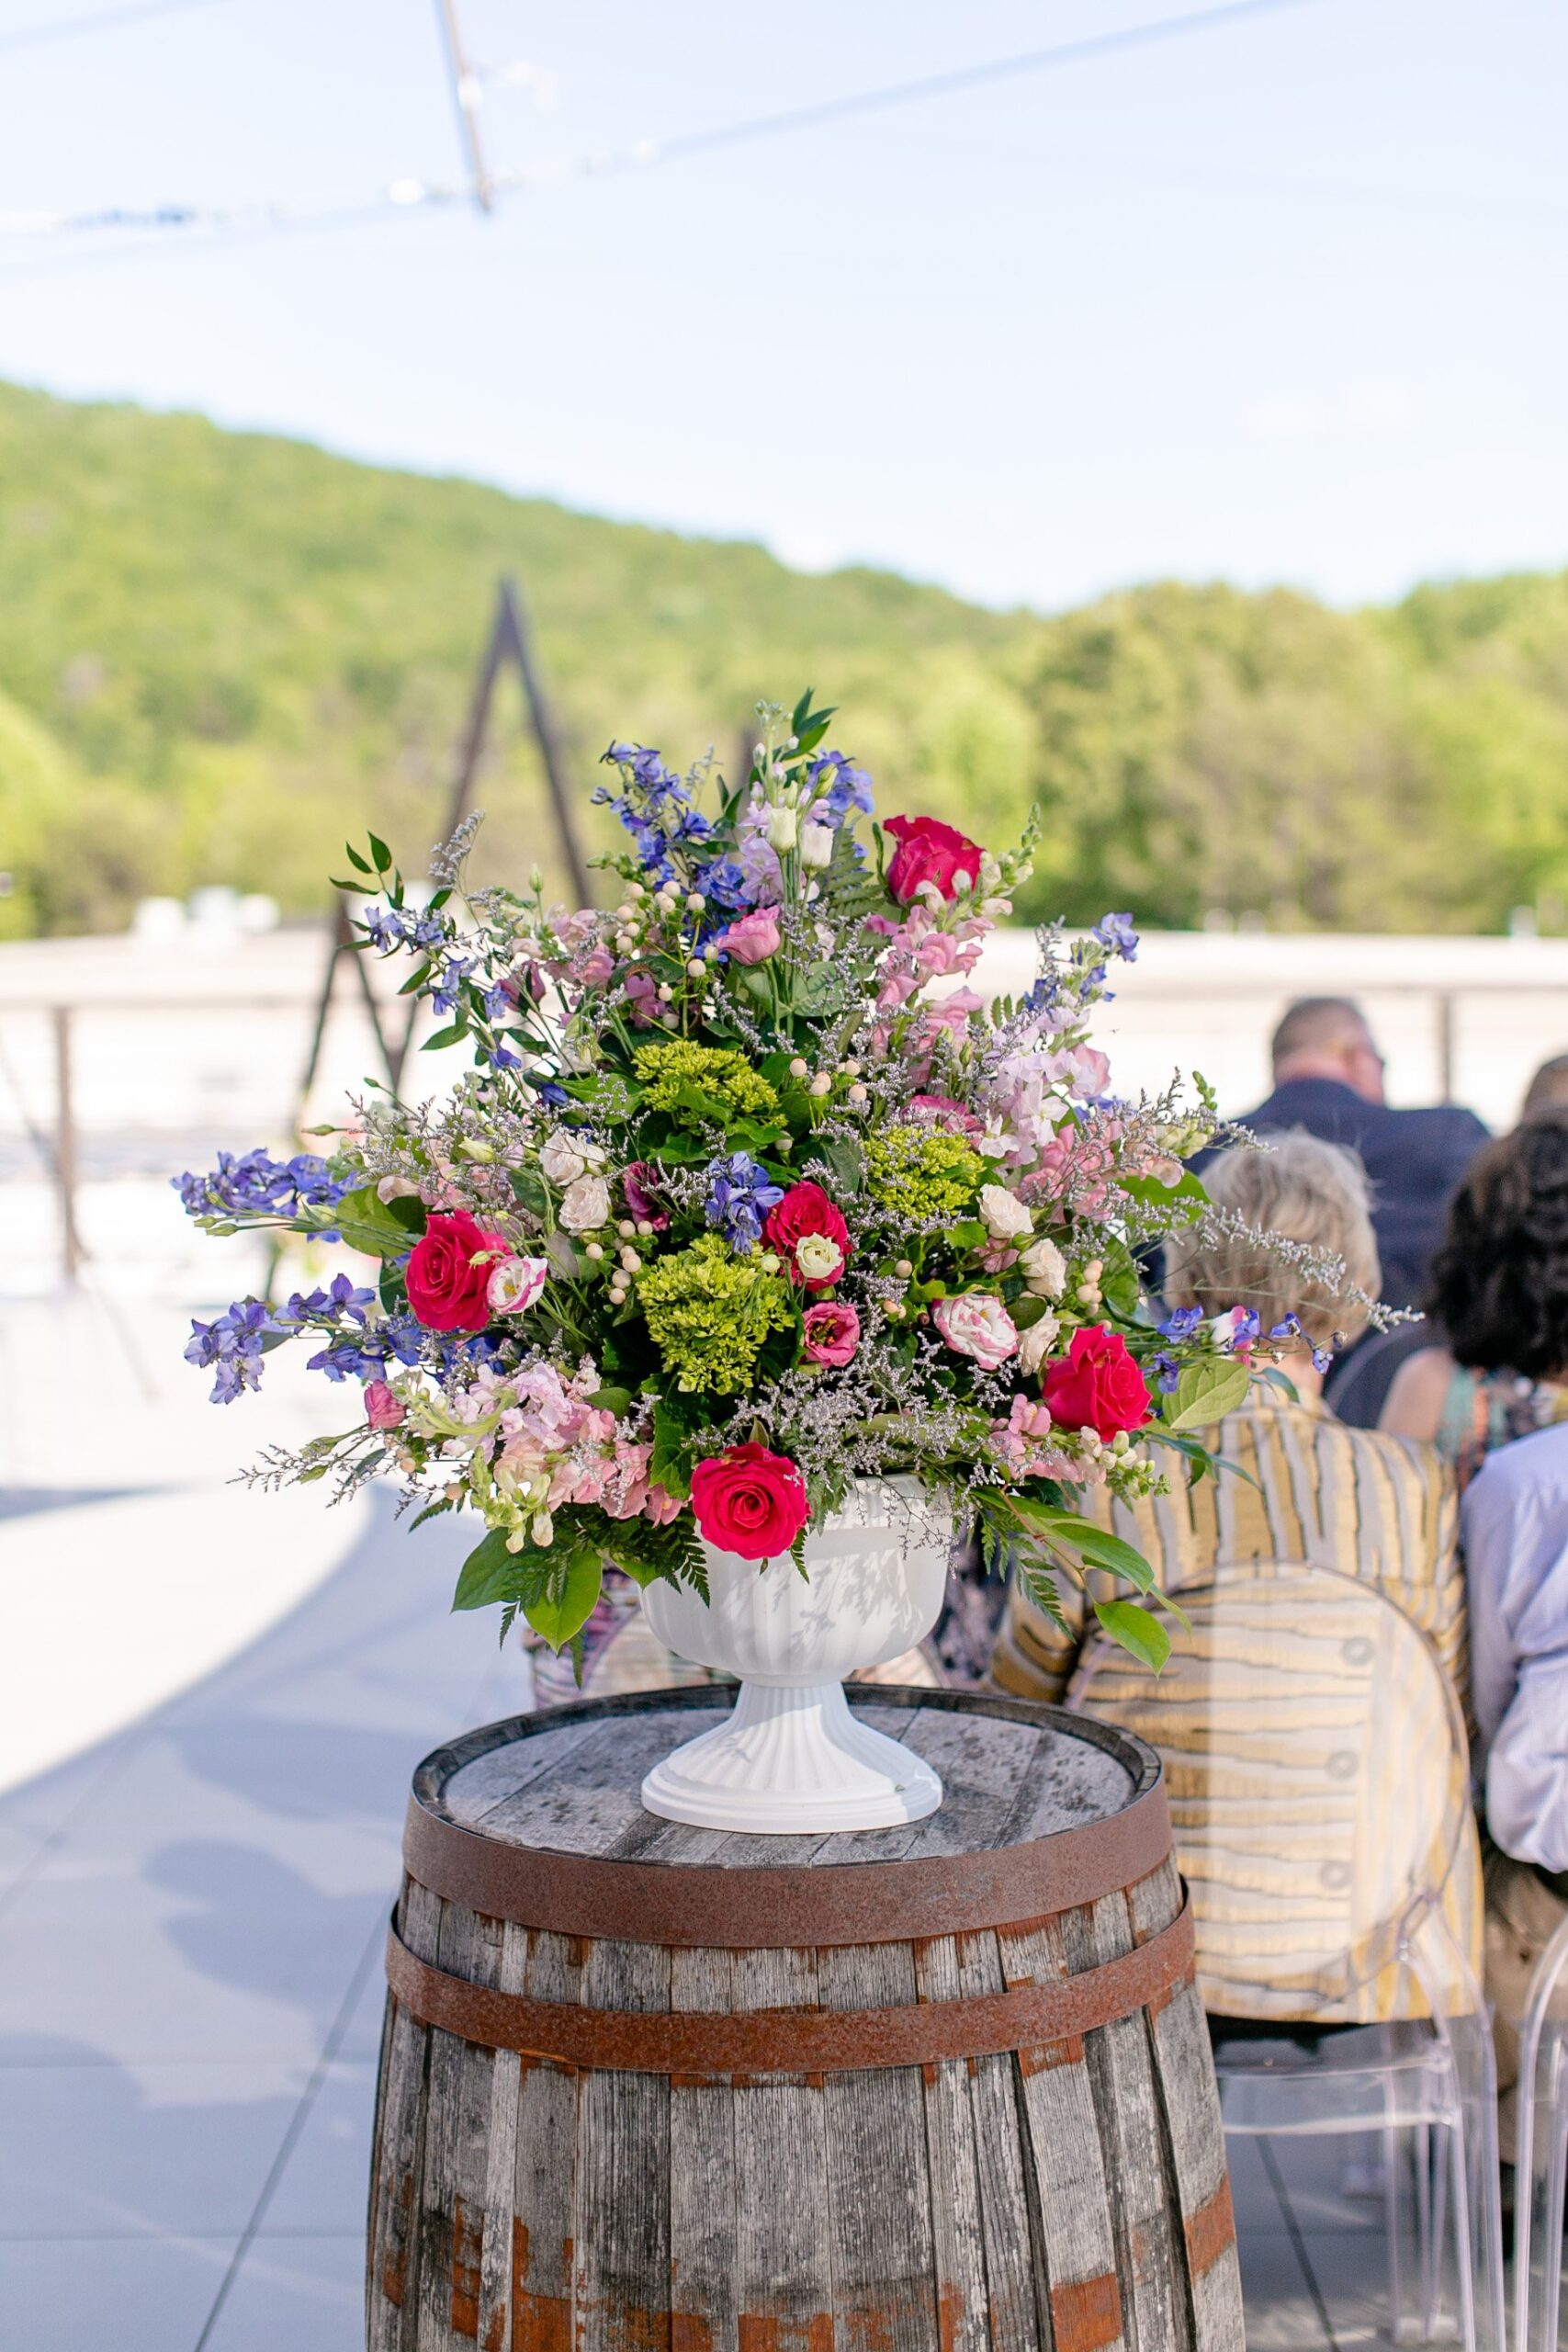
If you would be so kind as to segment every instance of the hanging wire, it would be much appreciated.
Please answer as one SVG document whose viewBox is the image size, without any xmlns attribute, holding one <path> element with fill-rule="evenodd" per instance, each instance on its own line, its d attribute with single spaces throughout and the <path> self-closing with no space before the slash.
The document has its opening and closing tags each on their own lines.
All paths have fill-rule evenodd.
<svg viewBox="0 0 1568 2352">
<path fill-rule="evenodd" d="M 586 152 L 487 175 L 488 190 L 494 200 L 579 179 L 635 172 L 765 140 L 1208 31 L 1231 23 L 1314 4 L 1314 0 L 1223 0 L 1223 4 L 898 83 L 667 138 L 639 141 L 620 148 Z M 98 208 L 90 210 L 0 213 L 0 237 L 52 237 L 126 230 L 254 235 L 324 226 L 393 210 L 449 206 L 470 193 L 408 176 L 366 195 L 301 203 L 263 202 L 225 206 L 190 203 Z M 163 6 L 214 5 L 214 0 L 160 0 Z"/>
</svg>

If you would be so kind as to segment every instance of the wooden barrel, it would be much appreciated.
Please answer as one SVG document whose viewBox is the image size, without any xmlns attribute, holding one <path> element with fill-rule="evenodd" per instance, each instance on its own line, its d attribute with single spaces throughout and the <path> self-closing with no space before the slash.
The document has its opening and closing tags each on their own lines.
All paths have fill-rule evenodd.
<svg viewBox="0 0 1568 2352">
<path fill-rule="evenodd" d="M 647 1815 L 637 1794 L 649 1766 L 724 1712 L 718 1693 L 704 1689 L 637 1694 L 493 1724 L 434 1753 L 417 1771 L 405 1842 L 407 1875 L 392 1927 L 371 2195 L 367 2339 L 378 2352 L 1244 2352 L 1240 2291 L 1217 2096 L 1157 1758 L 1130 1736 L 1054 1710 L 952 1691 L 866 1690 L 853 1703 L 937 1766 L 948 1794 L 938 1815 L 899 1829 L 783 1839 L 691 1828 Z"/>
</svg>

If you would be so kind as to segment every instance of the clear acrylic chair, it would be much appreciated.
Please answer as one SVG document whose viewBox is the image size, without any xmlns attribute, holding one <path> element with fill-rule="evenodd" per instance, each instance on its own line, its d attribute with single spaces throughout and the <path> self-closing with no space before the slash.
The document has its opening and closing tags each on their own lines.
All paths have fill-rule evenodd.
<svg viewBox="0 0 1568 2352">
<path fill-rule="evenodd" d="M 1558 2352 L 1568 2340 L 1568 2308 L 1562 2294 L 1565 2190 L 1568 2187 L 1568 1921 L 1566 1917 L 1546 1948 L 1533 1973 L 1519 2034 L 1517 2199 L 1515 2246 L 1515 2352 Z"/>
<path fill-rule="evenodd" d="M 1428 1640 L 1375 1588 L 1328 1570 L 1280 1564 L 1179 1592 L 1190 1629 L 1175 1629 L 1171 1657 L 1156 1680 L 1101 1637 L 1084 1653 L 1066 1703 L 1142 1734 L 1164 1758 L 1178 1855 L 1193 1894 L 1200 1993 L 1218 2025 L 1216 2060 L 1226 2133 L 1259 2137 L 1376 2133 L 1384 2161 L 1391 2325 L 1397 2337 L 1432 2341 L 1438 2330 L 1441 2252 L 1452 2234 L 1460 2335 L 1467 2352 L 1504 2352 L 1505 2324 L 1495 2066 L 1489 2022 L 1480 1988 L 1480 1872 L 1463 1721 Z M 1399 2184 L 1406 2148 L 1414 2154 L 1418 2308 L 1410 2324 L 1400 2258 Z M 1224 2041 L 1226 2018 L 1356 2029 L 1322 2035 L 1313 2051 L 1289 2041 Z"/>
</svg>

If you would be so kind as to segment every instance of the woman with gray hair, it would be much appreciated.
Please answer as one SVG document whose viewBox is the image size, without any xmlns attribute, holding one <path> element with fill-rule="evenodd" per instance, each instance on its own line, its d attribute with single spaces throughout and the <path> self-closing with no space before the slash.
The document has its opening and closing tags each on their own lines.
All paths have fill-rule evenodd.
<svg viewBox="0 0 1568 2352">
<path fill-rule="evenodd" d="M 1298 1130 L 1218 1156 L 1201 1176 L 1216 1214 L 1171 1254 L 1166 1296 L 1175 1311 L 1231 1319 L 1236 1331 L 1279 1336 L 1284 1380 L 1254 1384 L 1244 1405 L 1203 1435 L 1229 1469 L 1190 1485 L 1173 1454 L 1169 1494 L 1128 1506 L 1086 1494 L 1084 1515 L 1133 1544 L 1148 1560 L 1168 1592 L 1297 1564 L 1327 1567 L 1373 1582 L 1432 1639 L 1456 1687 L 1464 1676 L 1464 1592 L 1453 1481 L 1432 1444 L 1343 1426 L 1325 1407 L 1321 1392 L 1331 1350 L 1358 1335 L 1368 1309 L 1344 1304 L 1346 1282 L 1372 1300 L 1381 1279 L 1363 1169 L 1356 1154 Z M 1015 1585 L 991 1664 L 993 1681 L 1015 1696 L 1059 1699 L 1076 1663 L 1089 1596 L 1064 1592 L 1070 1629 L 1064 1633 Z M 1325 1259 L 1341 1261 L 1345 1277 L 1329 1283 Z"/>
</svg>

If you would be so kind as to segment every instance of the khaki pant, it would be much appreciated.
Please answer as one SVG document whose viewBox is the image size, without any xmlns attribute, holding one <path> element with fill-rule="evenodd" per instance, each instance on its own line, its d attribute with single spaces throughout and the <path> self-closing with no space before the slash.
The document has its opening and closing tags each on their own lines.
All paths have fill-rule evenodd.
<svg viewBox="0 0 1568 2352">
<path fill-rule="evenodd" d="M 1494 2007 L 1494 2032 L 1499 2098 L 1499 2147 L 1504 2161 L 1513 2163 L 1516 2152 L 1518 2030 L 1528 2002 L 1529 1984 L 1540 1957 L 1568 1910 L 1568 1902 L 1552 1890 L 1533 1867 L 1490 1849 L 1485 1862 L 1484 1992 Z"/>
</svg>

